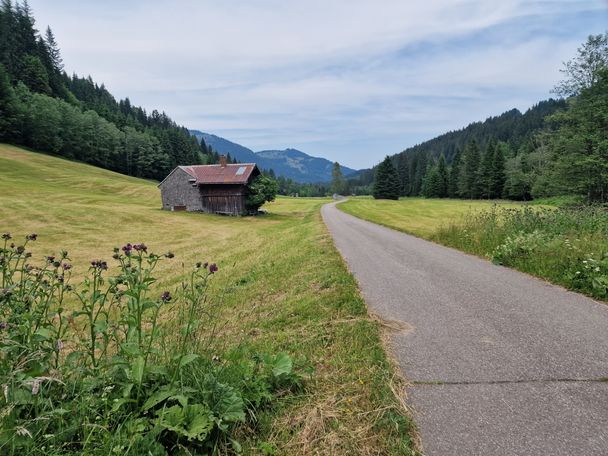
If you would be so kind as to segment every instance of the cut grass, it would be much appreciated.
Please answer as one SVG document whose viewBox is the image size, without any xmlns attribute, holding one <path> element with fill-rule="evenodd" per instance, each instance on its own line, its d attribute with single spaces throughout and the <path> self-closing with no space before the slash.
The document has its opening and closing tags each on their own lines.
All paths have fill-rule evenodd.
<svg viewBox="0 0 608 456">
<path fill-rule="evenodd" d="M 509 208 L 522 206 L 521 204 L 503 201 L 469 200 L 446 199 L 404 198 L 397 201 L 391 200 L 378 200 L 362 197 L 355 197 L 338 205 L 339 209 L 354 216 L 426 239 L 431 239 L 437 230 L 442 226 L 451 221 L 457 220 L 468 213 L 490 208 L 495 205 Z"/>
<path fill-rule="evenodd" d="M 154 183 L 6 145 L 0 145 L 0 232 L 10 231 L 15 237 L 34 232 L 38 234 L 33 262 L 62 248 L 68 250 L 77 275 L 82 275 L 92 258 L 110 259 L 113 247 L 129 242 L 145 242 L 153 252 L 173 251 L 177 258 L 158 267 L 159 290 L 178 285 L 187 269 L 197 261 L 214 261 L 221 267 L 211 284 L 212 302 L 219 319 L 227 322 L 220 335 L 226 351 L 237 348 L 243 351 L 288 352 L 302 365 L 310 364 L 314 369 L 304 391 L 296 396 L 286 396 L 258 416 L 254 427 L 240 429 L 245 454 L 413 454 L 410 423 L 399 400 L 391 390 L 403 391 L 403 387 L 382 347 L 379 324 L 369 317 L 354 280 L 336 250 L 320 217 L 319 208 L 328 200 L 281 198 L 265 207 L 268 215 L 252 218 L 236 218 L 160 210 L 160 194 Z"/>
</svg>

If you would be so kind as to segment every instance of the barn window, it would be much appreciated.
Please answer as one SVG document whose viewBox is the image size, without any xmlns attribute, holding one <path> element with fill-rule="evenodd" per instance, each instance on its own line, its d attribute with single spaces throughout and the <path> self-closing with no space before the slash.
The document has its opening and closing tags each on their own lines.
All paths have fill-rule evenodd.
<svg viewBox="0 0 608 456">
<path fill-rule="evenodd" d="M 240 168 L 236 171 L 236 175 L 243 175 L 246 169 L 246 167 L 238 167 Z"/>
</svg>

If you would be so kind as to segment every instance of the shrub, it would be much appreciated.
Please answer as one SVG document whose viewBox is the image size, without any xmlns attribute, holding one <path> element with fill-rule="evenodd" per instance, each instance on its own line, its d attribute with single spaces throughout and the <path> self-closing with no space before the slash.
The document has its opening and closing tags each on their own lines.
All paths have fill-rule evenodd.
<svg viewBox="0 0 608 456">
<path fill-rule="evenodd" d="M 277 392 L 301 387 L 301 377 L 294 372 L 291 359 L 287 354 L 242 356 L 224 362 L 212 355 L 204 329 L 212 324 L 207 297 L 207 283 L 218 269 L 215 264 L 198 263 L 177 290 L 155 294 L 155 270 L 159 262 L 172 258 L 172 254 L 159 255 L 149 252 L 145 244 L 128 244 L 113 251 L 118 273 L 110 275 L 107 261 L 93 260 L 83 282 L 70 285 L 72 267 L 67 251 L 46 257 L 43 264 L 34 266 L 28 244 L 38 237 L 32 233 L 18 246 L 6 232 L 0 256 L 0 381 L 3 393 L 0 399 L 0 450 L 2 454 L 171 454 L 177 451 L 214 453 L 225 447 L 240 448 L 233 434 L 238 425 L 255 416 L 256 410 L 269 404 Z M 168 310 L 177 316 L 173 332 L 160 323 L 160 314 Z M 68 309 L 77 302 L 77 311 Z"/>
</svg>

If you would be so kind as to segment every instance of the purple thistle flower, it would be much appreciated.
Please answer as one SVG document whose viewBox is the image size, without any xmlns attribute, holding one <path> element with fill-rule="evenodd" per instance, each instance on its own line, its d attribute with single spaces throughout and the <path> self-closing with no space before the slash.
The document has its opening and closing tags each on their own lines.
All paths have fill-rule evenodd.
<svg viewBox="0 0 608 456">
<path fill-rule="evenodd" d="M 54 263 L 55 259 L 55 256 L 54 256 L 50 255 L 52 256 L 47 256 L 46 259 L 48 263 Z"/>
<path fill-rule="evenodd" d="M 33 233 L 26 236 L 26 240 L 31 241 L 36 241 L 37 237 L 37 234 L 35 233 Z"/>
<path fill-rule="evenodd" d="M 218 271 L 218 266 L 214 263 L 210 265 L 209 266 L 209 272 L 212 274 Z"/>
<path fill-rule="evenodd" d="M 172 298 L 170 292 L 168 291 L 164 291 L 161 295 L 160 297 L 161 301 L 166 303 L 171 301 Z"/>
<path fill-rule="evenodd" d="M 205 269 L 208 267 L 209 263 L 207 262 L 205 262 L 202 267 Z"/>
<path fill-rule="evenodd" d="M 16 252 L 19 254 L 22 254 L 25 250 L 24 246 L 19 246 L 16 248 Z"/>
<path fill-rule="evenodd" d="M 8 240 L 12 239 L 12 238 L 11 234 L 7 232 L 7 233 L 2 234 L 2 239 L 4 240 Z"/>
<path fill-rule="evenodd" d="M 133 245 L 133 249 L 134 249 L 139 252 L 139 251 L 143 252 L 147 252 L 147 247 L 144 243 L 140 243 L 140 244 Z"/>
<path fill-rule="evenodd" d="M 131 252 L 133 248 L 132 244 L 129 243 L 122 247 L 122 251 L 124 252 L 126 256 L 130 256 Z"/>
<path fill-rule="evenodd" d="M 63 270 L 66 271 L 70 270 L 72 267 L 72 265 L 68 263 L 64 263 L 62 266 Z"/>
</svg>

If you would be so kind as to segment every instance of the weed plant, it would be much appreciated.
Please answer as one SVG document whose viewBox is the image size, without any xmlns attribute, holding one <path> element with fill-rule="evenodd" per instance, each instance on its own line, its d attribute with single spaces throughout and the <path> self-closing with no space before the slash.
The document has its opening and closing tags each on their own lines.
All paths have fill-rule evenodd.
<svg viewBox="0 0 608 456">
<path fill-rule="evenodd" d="M 71 284 L 72 265 L 67 252 L 48 256 L 36 265 L 28 246 L 38 238 L 35 234 L 27 235 L 23 242 L 14 241 L 8 232 L 2 235 L 0 258 L 0 454 L 13 455 L 121 454 L 136 455 L 192 454 L 216 454 L 241 449 L 234 437 L 236 428 L 243 423 L 251 425 L 260 409 L 269 405 L 276 395 L 302 387 L 302 378 L 294 372 L 291 359 L 287 354 L 216 354 L 211 329 L 214 325 L 207 285 L 218 268 L 215 264 L 197 263 L 177 289 L 152 296 L 156 265 L 173 257 L 173 253 L 151 254 L 145 244 L 127 244 L 113 253 L 117 268 L 110 268 L 105 260 L 93 260 L 82 283 Z M 175 316 L 170 325 L 160 323 L 163 312 Z M 69 310 L 68 302 L 78 304 L 76 310 Z"/>
</svg>

